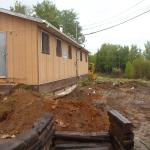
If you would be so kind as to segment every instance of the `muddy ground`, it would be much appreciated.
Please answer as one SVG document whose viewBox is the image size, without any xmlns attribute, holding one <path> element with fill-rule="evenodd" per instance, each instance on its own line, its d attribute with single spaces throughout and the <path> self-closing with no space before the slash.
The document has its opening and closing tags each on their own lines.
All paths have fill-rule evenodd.
<svg viewBox="0 0 150 150">
<path fill-rule="evenodd" d="M 29 90 L 15 90 L 11 95 L 5 96 L 0 96 L 0 135 L 2 139 L 5 135 L 12 136 L 24 131 L 25 130 L 32 127 L 33 123 L 42 116 L 44 112 L 50 112 L 54 114 L 55 118 L 55 124 L 56 130 L 64 130 L 86 132 L 93 132 L 108 131 L 109 123 L 107 113 L 108 110 L 114 109 L 118 110 L 122 113 L 132 121 L 134 125 L 135 139 L 135 149 L 147 150 L 146 146 L 150 147 L 150 85 L 143 84 L 136 82 L 98 82 L 83 87 L 79 86 L 75 91 L 68 95 L 64 97 L 55 99 L 48 97 L 42 97 L 39 93 Z"/>
</svg>

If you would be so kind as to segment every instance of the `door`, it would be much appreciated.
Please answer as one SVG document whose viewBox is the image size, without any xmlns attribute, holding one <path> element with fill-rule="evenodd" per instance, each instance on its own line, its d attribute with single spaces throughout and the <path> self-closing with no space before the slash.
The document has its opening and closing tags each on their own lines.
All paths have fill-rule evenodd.
<svg viewBox="0 0 150 150">
<path fill-rule="evenodd" d="M 6 78 L 6 32 L 0 32 L 0 78 Z"/>
</svg>

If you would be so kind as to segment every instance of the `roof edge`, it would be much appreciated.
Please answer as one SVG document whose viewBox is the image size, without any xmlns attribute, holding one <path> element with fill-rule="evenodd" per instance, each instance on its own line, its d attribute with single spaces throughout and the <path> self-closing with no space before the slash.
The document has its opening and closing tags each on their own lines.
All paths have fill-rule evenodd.
<svg viewBox="0 0 150 150">
<path fill-rule="evenodd" d="M 74 43 L 74 46 L 79 47 L 77 48 L 82 49 L 88 53 L 89 53 L 89 51 L 73 39 L 64 33 L 63 33 L 58 29 L 50 23 L 45 20 L 42 20 L 41 18 L 29 16 L 19 13 L 13 12 L 9 10 L 2 8 L 0 8 L 0 13 L 2 13 L 10 15 L 21 18 L 36 22 L 38 23 L 45 24 L 45 25 L 47 28 L 47 29 L 51 28 L 51 29 L 56 31 L 56 32 L 60 34 L 73 43 Z"/>
</svg>

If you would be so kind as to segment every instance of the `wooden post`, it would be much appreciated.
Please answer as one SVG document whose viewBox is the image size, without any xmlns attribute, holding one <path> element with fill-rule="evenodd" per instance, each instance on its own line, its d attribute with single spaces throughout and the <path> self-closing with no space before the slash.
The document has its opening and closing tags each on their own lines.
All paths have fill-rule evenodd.
<svg viewBox="0 0 150 150">
<path fill-rule="evenodd" d="M 133 125 L 130 121 L 117 111 L 115 110 L 113 110 L 108 112 L 110 124 L 109 132 L 112 140 L 112 144 L 114 145 L 117 150 L 119 149 L 124 150 L 132 150 L 134 146 L 134 140 Z"/>
</svg>

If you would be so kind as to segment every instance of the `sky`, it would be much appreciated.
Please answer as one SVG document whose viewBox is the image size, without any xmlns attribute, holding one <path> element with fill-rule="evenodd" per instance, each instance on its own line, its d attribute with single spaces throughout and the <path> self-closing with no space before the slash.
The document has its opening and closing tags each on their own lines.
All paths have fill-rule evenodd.
<svg viewBox="0 0 150 150">
<path fill-rule="evenodd" d="M 150 9 L 150 1 L 148 0 L 50 0 L 54 2 L 59 10 L 68 9 L 73 9 L 78 13 L 79 21 L 83 29 L 83 33 L 85 34 L 89 33 L 109 27 L 118 23 L 122 22 L 139 14 Z M 87 48 L 91 53 L 95 53 L 101 46 L 104 43 L 118 44 L 131 46 L 131 44 L 136 44 L 139 48 L 144 49 L 144 43 L 146 43 L 149 39 L 150 41 L 150 12 L 146 14 L 122 25 L 96 34 L 85 36 L 86 40 L 84 45 L 85 45 L 86 50 Z M 4 8 L 9 9 L 9 7 L 13 5 L 15 1 L 13 0 L 0 0 L 0 8 Z M 19 1 L 26 5 L 29 6 L 35 5 L 37 2 L 41 2 L 43 0 L 21 0 Z"/>
</svg>

